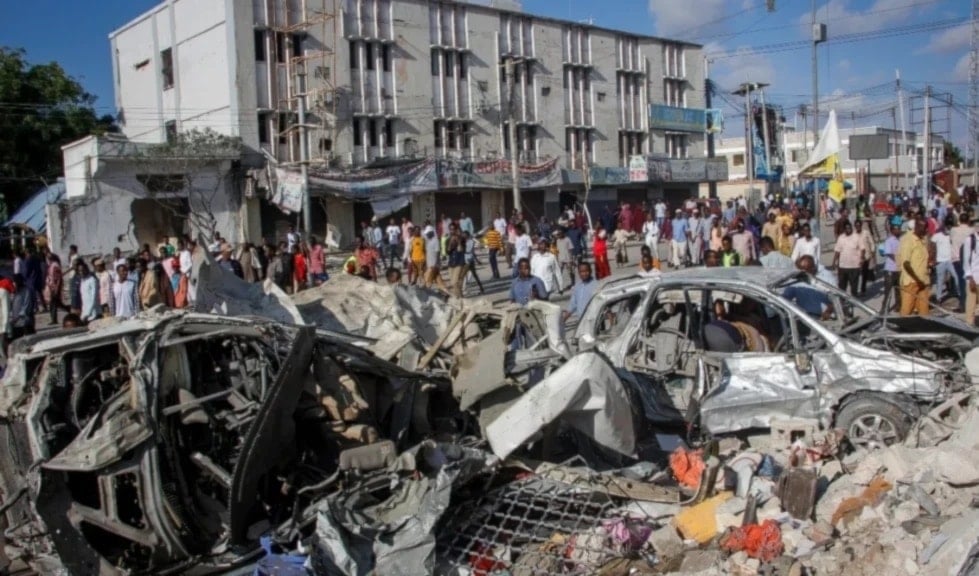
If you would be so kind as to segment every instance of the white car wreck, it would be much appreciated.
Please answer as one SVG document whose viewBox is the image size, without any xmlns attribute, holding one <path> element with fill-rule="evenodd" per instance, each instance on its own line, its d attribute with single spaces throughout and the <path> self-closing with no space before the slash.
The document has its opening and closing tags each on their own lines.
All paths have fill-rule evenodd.
<svg viewBox="0 0 979 576">
<path fill-rule="evenodd" d="M 531 348 L 511 351 L 505 364 L 509 379 L 529 385 L 576 353 L 595 350 L 607 358 L 641 401 L 642 419 L 654 426 L 680 425 L 709 437 L 766 428 L 775 420 L 802 419 L 817 421 L 822 428 L 843 428 L 852 444 L 891 444 L 903 439 L 917 418 L 952 393 L 971 385 L 973 375 L 966 368 L 966 356 L 973 353 L 979 331 L 951 317 L 906 318 L 884 317 L 841 291 L 797 271 L 745 268 L 690 269 L 662 275 L 658 279 L 631 277 L 606 284 L 593 296 L 573 334 L 562 338 L 553 327 L 558 308 L 546 305 L 516 313 L 516 321 L 535 325 L 531 332 L 538 335 L 549 325 L 547 338 L 539 338 Z"/>
</svg>

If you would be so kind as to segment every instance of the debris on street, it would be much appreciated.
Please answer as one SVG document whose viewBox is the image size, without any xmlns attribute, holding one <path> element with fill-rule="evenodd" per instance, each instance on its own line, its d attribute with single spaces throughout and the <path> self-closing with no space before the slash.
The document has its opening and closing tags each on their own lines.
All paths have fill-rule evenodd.
<svg viewBox="0 0 979 576">
<path fill-rule="evenodd" d="M 207 312 L 151 311 L 125 322 L 96 323 L 81 331 L 19 342 L 0 386 L 0 435 L 10 449 L 0 456 L 0 496 L 5 523 L 5 561 L 9 569 L 86 574 L 143 574 L 210 573 L 386 575 L 735 574 L 894 575 L 971 574 L 979 559 L 979 404 L 971 387 L 923 409 L 902 440 L 854 436 L 814 418 L 771 418 L 768 429 L 713 435 L 651 422 L 644 381 L 596 348 L 572 354 L 559 346 L 560 330 L 549 323 L 547 302 L 516 311 L 448 300 L 411 287 L 392 288 L 352 279 L 305 291 L 294 300 L 281 291 L 241 287 L 205 262 L 199 280 Z"/>
</svg>

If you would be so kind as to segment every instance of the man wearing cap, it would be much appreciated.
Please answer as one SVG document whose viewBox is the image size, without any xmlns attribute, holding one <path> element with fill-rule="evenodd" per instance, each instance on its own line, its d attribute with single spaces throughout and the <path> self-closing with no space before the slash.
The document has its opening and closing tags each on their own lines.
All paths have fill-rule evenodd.
<svg viewBox="0 0 979 576">
<path fill-rule="evenodd" d="M 686 256 L 688 233 L 688 221 L 683 217 L 681 209 L 676 209 L 674 218 L 671 224 L 672 228 L 671 249 L 671 263 L 674 268 L 679 268 L 683 263 Z"/>
</svg>

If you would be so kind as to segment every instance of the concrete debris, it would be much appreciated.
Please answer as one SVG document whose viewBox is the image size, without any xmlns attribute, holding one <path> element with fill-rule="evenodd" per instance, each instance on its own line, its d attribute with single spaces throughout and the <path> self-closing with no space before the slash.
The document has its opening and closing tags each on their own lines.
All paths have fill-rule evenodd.
<svg viewBox="0 0 979 576">
<path fill-rule="evenodd" d="M 413 287 L 389 287 L 344 276 L 291 298 L 271 287 L 238 285 L 216 266 L 203 260 L 195 268 L 201 312 L 150 311 L 131 321 L 95 323 L 86 330 L 37 336 L 13 346 L 0 390 L 0 513 L 6 529 L 0 571 L 115 575 L 245 573 L 495 576 L 669 574 L 879 576 L 973 574 L 979 564 L 979 405 L 974 391 L 931 397 L 931 404 L 870 394 L 852 374 L 816 354 L 776 369 L 746 357 L 715 364 L 655 357 L 659 349 L 644 349 L 645 370 L 623 368 L 612 343 L 570 353 L 550 303 L 514 310 L 448 299 Z M 664 414 L 662 401 L 684 386 L 705 392 L 707 421 L 695 415 L 698 404 L 684 397 L 682 429 L 649 417 Z M 883 374 L 892 355 L 863 346 L 845 352 L 865 374 Z M 827 396 L 814 403 L 797 375 L 835 377 Z M 905 359 L 933 385 L 940 365 Z M 686 369 L 683 379 L 665 379 L 645 368 Z M 766 425 L 770 432 L 747 438 L 741 424 Z M 759 392 L 777 406 L 768 414 L 757 401 Z M 671 301 L 656 322 L 666 322 L 679 303 Z M 892 436 L 894 426 L 911 430 L 905 439 Z M 665 346 L 666 337 L 642 345 Z"/>
</svg>

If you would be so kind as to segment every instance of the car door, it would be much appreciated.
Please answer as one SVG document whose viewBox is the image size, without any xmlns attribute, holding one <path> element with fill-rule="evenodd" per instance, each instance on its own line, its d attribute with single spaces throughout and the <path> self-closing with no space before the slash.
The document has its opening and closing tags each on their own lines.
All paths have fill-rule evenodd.
<svg viewBox="0 0 979 576">
<path fill-rule="evenodd" d="M 705 363 L 719 366 L 719 371 L 706 381 L 708 389 L 702 397 L 693 401 L 699 406 L 698 415 L 702 427 L 711 434 L 721 434 L 756 428 L 768 428 L 773 420 L 788 418 L 812 418 L 818 411 L 816 380 L 809 356 L 800 351 L 797 320 L 793 309 L 784 305 L 777 299 L 758 291 L 725 288 L 723 292 L 729 297 L 750 298 L 761 304 L 766 326 L 777 339 L 770 341 L 770 349 L 758 351 L 722 352 L 704 350 Z M 704 324 L 718 320 L 711 315 L 704 319 Z M 712 298 L 716 297 L 718 290 L 713 290 Z M 778 332 L 775 326 L 780 326 L 782 331 Z"/>
</svg>

